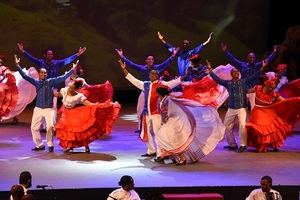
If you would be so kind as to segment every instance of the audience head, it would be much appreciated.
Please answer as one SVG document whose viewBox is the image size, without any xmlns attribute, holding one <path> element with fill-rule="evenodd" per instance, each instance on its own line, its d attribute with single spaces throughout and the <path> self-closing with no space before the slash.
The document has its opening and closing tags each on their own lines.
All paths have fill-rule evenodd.
<svg viewBox="0 0 300 200">
<path fill-rule="evenodd" d="M 21 200 L 21 199 L 24 195 L 24 190 L 22 186 L 20 185 L 13 185 L 11 188 L 10 192 L 13 199 L 14 200 Z"/>
<path fill-rule="evenodd" d="M 23 185 L 25 188 L 30 188 L 32 185 L 32 177 L 30 172 L 28 171 L 25 171 L 21 172 L 21 173 L 19 177 L 19 184 Z"/>
<path fill-rule="evenodd" d="M 271 190 L 272 184 L 272 178 L 269 176 L 263 176 L 261 179 L 261 183 L 260 181 L 262 191 L 265 192 L 269 192 Z"/>
<path fill-rule="evenodd" d="M 123 175 L 125 176 L 122 176 L 118 184 L 126 191 L 129 191 L 133 189 L 134 187 L 134 181 L 132 177 L 128 175 Z"/>
</svg>

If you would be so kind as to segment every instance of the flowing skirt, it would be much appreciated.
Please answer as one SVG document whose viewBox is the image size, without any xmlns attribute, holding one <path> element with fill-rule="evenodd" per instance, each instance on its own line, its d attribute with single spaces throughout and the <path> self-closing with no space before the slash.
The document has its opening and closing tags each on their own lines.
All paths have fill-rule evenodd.
<svg viewBox="0 0 300 200">
<path fill-rule="evenodd" d="M 18 94 L 18 89 L 16 85 L 16 80 L 14 76 L 10 73 L 8 73 L 7 72 L 6 77 L 0 84 L 0 118 L 1 120 L 7 118 L 12 110 L 14 110 L 17 104 Z"/>
<path fill-rule="evenodd" d="M 102 103 L 106 102 L 108 100 L 112 100 L 113 94 L 113 88 L 112 84 L 108 81 L 104 82 L 106 83 L 101 84 L 85 86 L 81 88 L 78 92 L 84 94 L 88 101 L 92 102 L 93 103 L 99 102 Z"/>
<path fill-rule="evenodd" d="M 279 92 L 279 94 L 285 98 L 296 97 L 300 97 L 300 79 L 299 79 L 289 82 L 281 87 L 278 92 Z"/>
<path fill-rule="evenodd" d="M 248 146 L 256 148 L 258 152 L 266 152 L 268 147 L 273 148 L 279 148 L 284 144 L 284 140 L 290 135 L 294 124 L 300 117 L 300 97 L 293 97 L 295 98 L 290 98 L 267 107 L 261 107 L 255 106 L 251 114 L 250 121 L 246 124 L 248 139 Z"/>
<path fill-rule="evenodd" d="M 64 149 L 70 148 L 74 148 L 83 146 L 87 146 L 93 141 L 104 135 L 108 135 L 112 130 L 112 126 L 119 114 L 121 106 L 118 102 L 114 103 L 109 100 L 104 103 L 99 103 L 95 105 L 89 106 L 80 106 L 70 109 L 62 108 L 59 112 L 59 119 L 56 125 L 56 136 L 60 140 L 60 144 Z"/>
<path fill-rule="evenodd" d="M 225 131 L 225 127 L 222 122 L 216 109 L 210 106 L 202 106 L 196 102 L 184 99 L 172 98 L 169 104 L 169 117 L 168 122 L 164 123 L 156 135 L 158 146 L 162 151 L 161 157 L 165 157 L 173 155 L 184 154 L 188 161 L 198 161 L 205 156 L 214 150 L 218 143 L 223 139 Z"/>
</svg>

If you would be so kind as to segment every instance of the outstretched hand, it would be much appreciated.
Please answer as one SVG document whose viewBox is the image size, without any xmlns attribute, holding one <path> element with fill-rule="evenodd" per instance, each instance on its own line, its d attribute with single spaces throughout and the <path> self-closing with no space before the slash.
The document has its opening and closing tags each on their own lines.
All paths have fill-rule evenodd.
<svg viewBox="0 0 300 200">
<path fill-rule="evenodd" d="M 122 57 L 123 55 L 123 50 L 121 49 L 115 49 L 119 56 Z"/>
<path fill-rule="evenodd" d="M 77 60 L 76 63 L 72 63 L 72 69 L 75 69 L 77 66 L 79 62 L 79 60 Z"/>
<path fill-rule="evenodd" d="M 24 51 L 24 47 L 23 43 L 17 43 L 17 45 L 19 49 L 23 54 Z"/>
<path fill-rule="evenodd" d="M 14 56 L 15 60 L 15 64 L 18 65 L 19 65 L 20 61 L 20 57 L 19 59 L 16 54 Z"/>
<path fill-rule="evenodd" d="M 205 45 L 211 41 L 213 34 L 213 32 L 211 32 L 208 38 L 203 44 L 204 45 Z"/>
<path fill-rule="evenodd" d="M 157 34 L 158 34 L 158 38 L 161 40 L 165 39 L 164 38 L 162 34 L 158 31 Z"/>
<path fill-rule="evenodd" d="M 120 65 L 121 69 L 125 69 L 126 67 L 125 61 L 124 63 L 121 59 L 119 60 L 118 61 Z"/>
<path fill-rule="evenodd" d="M 206 60 L 206 65 L 208 69 L 206 69 L 208 70 L 204 72 L 209 73 L 213 70 L 212 69 L 211 64 L 209 60 Z"/>
<path fill-rule="evenodd" d="M 87 48 L 85 47 L 80 47 L 78 51 L 77 56 L 79 56 L 85 52 Z"/>
<path fill-rule="evenodd" d="M 222 51 L 225 51 L 223 52 L 227 51 L 227 44 L 223 42 L 221 42 L 221 47 Z"/>
</svg>

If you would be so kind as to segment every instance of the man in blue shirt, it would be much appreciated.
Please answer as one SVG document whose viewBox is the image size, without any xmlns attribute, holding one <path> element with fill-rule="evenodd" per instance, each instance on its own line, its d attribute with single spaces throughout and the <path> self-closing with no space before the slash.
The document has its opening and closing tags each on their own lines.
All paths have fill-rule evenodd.
<svg viewBox="0 0 300 200">
<path fill-rule="evenodd" d="M 218 77 L 212 70 L 210 62 L 207 61 L 207 65 L 209 73 L 212 79 L 218 83 L 226 88 L 229 94 L 228 103 L 228 109 L 224 119 L 224 124 L 227 130 L 226 138 L 229 145 L 224 147 L 230 150 L 237 150 L 237 144 L 233 132 L 234 121 L 237 116 L 239 123 L 239 128 L 240 146 L 237 151 L 238 153 L 246 151 L 247 139 L 247 135 L 245 127 L 246 123 L 246 108 L 247 104 L 246 97 L 247 89 L 253 87 L 253 81 L 261 72 L 267 65 L 267 62 L 263 61 L 263 67 L 254 74 L 246 78 L 240 79 L 240 73 L 235 67 L 231 71 L 232 80 L 225 80 Z"/>
<path fill-rule="evenodd" d="M 40 132 L 39 131 L 43 118 L 46 122 L 46 132 L 47 130 L 46 137 L 47 143 L 49 150 L 49 152 L 53 152 L 54 147 L 53 146 L 53 130 L 55 121 L 54 117 L 53 100 L 53 87 L 54 87 L 63 82 L 67 78 L 72 75 L 73 69 L 78 65 L 78 60 L 76 64 L 73 64 L 73 68 L 63 75 L 58 77 L 52 78 L 47 79 L 47 71 L 44 67 L 39 69 L 39 79 L 37 80 L 33 78 L 26 75 L 23 71 L 19 64 L 20 60 L 15 54 L 15 59 L 16 67 L 21 76 L 26 80 L 36 87 L 36 91 L 37 95 L 36 99 L 36 103 L 33 114 L 31 124 L 31 129 L 33 140 L 36 146 L 31 150 L 35 151 L 44 150 L 45 147 L 42 141 Z"/>
<path fill-rule="evenodd" d="M 193 49 L 191 49 L 190 45 L 190 41 L 186 39 L 184 41 L 183 39 L 183 44 L 180 48 L 179 46 L 178 59 L 178 76 L 184 76 L 186 72 L 186 69 L 190 66 L 190 62 L 189 58 L 193 55 L 195 54 L 199 54 L 210 41 L 213 35 L 213 33 L 211 32 L 208 39 L 203 43 L 202 43 Z M 172 51 L 177 48 L 170 44 L 165 41 L 163 35 L 160 34 L 160 32 L 158 32 L 158 36 L 161 41 L 168 50 L 172 52 Z"/>
</svg>

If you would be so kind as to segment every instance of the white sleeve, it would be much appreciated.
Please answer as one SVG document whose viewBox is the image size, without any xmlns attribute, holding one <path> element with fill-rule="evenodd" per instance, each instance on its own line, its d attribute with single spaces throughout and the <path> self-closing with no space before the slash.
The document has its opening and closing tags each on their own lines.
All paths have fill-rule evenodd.
<svg viewBox="0 0 300 200">
<path fill-rule="evenodd" d="M 179 78 L 169 81 L 165 82 L 167 81 L 162 81 L 162 84 L 165 85 L 166 85 L 172 89 L 173 88 L 181 84 L 182 82 L 181 81 L 181 77 L 177 77 Z"/>
<path fill-rule="evenodd" d="M 129 73 L 128 73 L 125 78 L 129 81 L 135 86 L 141 90 L 144 90 L 144 82 L 137 79 Z"/>
<path fill-rule="evenodd" d="M 67 94 L 67 91 L 68 87 L 64 87 L 66 88 L 62 88 L 60 91 L 61 95 L 62 93 L 63 98 L 65 98 Z"/>
<path fill-rule="evenodd" d="M 83 100 L 84 102 L 87 98 L 81 93 L 78 93 L 79 97 L 78 100 L 79 98 L 79 103 L 83 103 Z"/>
</svg>

